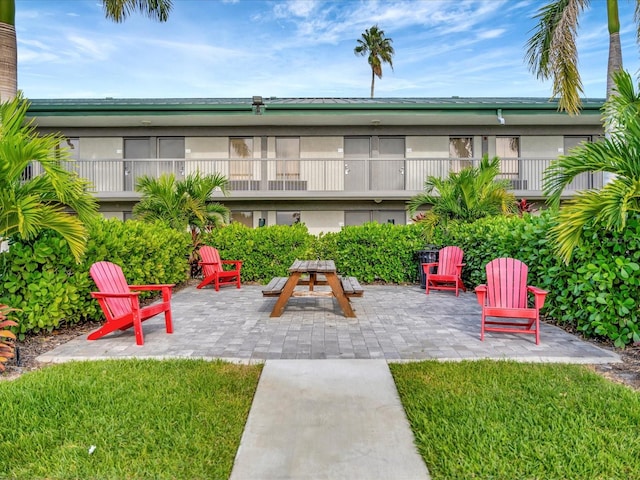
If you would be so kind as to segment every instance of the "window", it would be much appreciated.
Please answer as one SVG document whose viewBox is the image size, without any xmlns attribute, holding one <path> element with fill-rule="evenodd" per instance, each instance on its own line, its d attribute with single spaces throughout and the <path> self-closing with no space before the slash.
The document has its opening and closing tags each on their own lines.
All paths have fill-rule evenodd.
<svg viewBox="0 0 640 480">
<path fill-rule="evenodd" d="M 473 137 L 450 137 L 449 146 L 450 168 L 451 172 L 458 172 L 464 168 L 472 166 L 473 150 Z"/>
<path fill-rule="evenodd" d="M 365 159 L 369 158 L 370 154 L 370 137 L 344 137 L 344 159 L 350 159 L 352 158 L 357 159 Z"/>
<path fill-rule="evenodd" d="M 398 225 L 406 223 L 406 212 L 402 210 L 373 210 L 351 211 L 346 210 L 345 213 L 345 220 L 344 224 L 348 226 L 355 226 L 362 225 L 369 222 L 390 223 Z"/>
<path fill-rule="evenodd" d="M 510 177 L 518 178 L 519 172 L 519 162 L 520 152 L 519 137 L 496 137 L 496 154 L 500 159 L 500 170 L 505 176 Z"/>
<path fill-rule="evenodd" d="M 405 159 L 405 141 L 404 137 L 379 137 L 379 157 L 387 159 Z"/>
<path fill-rule="evenodd" d="M 158 140 L 158 158 L 163 159 L 185 159 L 185 142 L 184 137 L 160 137 Z"/>
<path fill-rule="evenodd" d="M 183 177 L 185 172 L 185 144 L 184 137 L 132 137 L 123 139 L 123 157 L 124 191 L 134 191 L 137 179 L 144 175 L 159 179 L 160 175 L 173 173 L 178 178 Z"/>
<path fill-rule="evenodd" d="M 300 178 L 300 140 L 296 137 L 280 137 L 276 139 L 276 180 L 296 180 Z"/>
<path fill-rule="evenodd" d="M 235 222 L 240 223 L 250 228 L 254 227 L 253 226 L 253 211 L 231 211 L 231 222 Z"/>
<path fill-rule="evenodd" d="M 277 211 L 276 214 L 276 225 L 288 225 L 290 226 L 295 224 L 300 223 L 300 211 Z"/>
<path fill-rule="evenodd" d="M 80 160 L 79 145 L 79 138 L 66 138 L 60 141 L 58 148 L 61 150 L 66 150 L 67 154 L 67 158 L 74 160 Z"/>
<path fill-rule="evenodd" d="M 253 142 L 253 138 L 250 137 L 246 138 L 229 138 L 229 156 L 230 160 L 229 171 L 230 180 L 242 180 L 251 179 L 252 175 Z"/>
</svg>

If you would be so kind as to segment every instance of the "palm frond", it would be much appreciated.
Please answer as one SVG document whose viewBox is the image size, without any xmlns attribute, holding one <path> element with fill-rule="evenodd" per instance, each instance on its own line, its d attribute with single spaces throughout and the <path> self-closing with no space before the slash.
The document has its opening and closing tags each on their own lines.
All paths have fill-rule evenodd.
<svg viewBox="0 0 640 480">
<path fill-rule="evenodd" d="M 432 205 L 431 213 L 445 220 L 456 219 L 468 222 L 490 215 L 496 215 L 516 212 L 517 208 L 515 197 L 508 190 L 510 184 L 509 180 L 495 178 L 500 174 L 500 161 L 498 157 L 489 158 L 486 154 L 481 160 L 477 168 L 472 166 L 463 169 L 459 172 L 452 172 L 447 179 L 431 176 L 427 177 L 424 185 L 425 191 L 411 198 L 407 205 L 408 212 L 412 216 L 425 205 Z"/>
<path fill-rule="evenodd" d="M 105 17 L 119 23 L 124 21 L 133 13 L 137 11 L 142 13 L 152 19 L 162 22 L 167 21 L 172 5 L 172 0 L 102 0 Z"/>
<path fill-rule="evenodd" d="M 20 94 L 11 101 L 0 104 L 0 198 L 0 238 L 16 236 L 24 240 L 34 239 L 42 230 L 52 229 L 56 231 L 67 241 L 76 260 L 79 261 L 84 250 L 86 235 L 83 223 L 91 220 L 97 216 L 98 207 L 96 199 L 89 191 L 91 184 L 63 166 L 62 162 L 68 159 L 67 152 L 57 148 L 63 138 L 58 134 L 38 136 L 32 123 L 26 120 L 28 104 Z M 42 172 L 31 178 L 24 178 L 25 169 L 31 164 L 37 164 Z"/>
<path fill-rule="evenodd" d="M 532 36 L 528 41 L 525 59 L 531 71 L 541 80 L 552 79 L 552 98 L 559 97 L 559 109 L 564 110 L 572 114 L 578 113 L 581 104 L 580 95 L 583 91 L 581 79 L 577 68 L 578 58 L 576 43 L 576 39 L 579 17 L 583 10 L 589 6 L 589 0 L 555 0 L 541 7 L 535 17 L 539 21 Z"/>
<path fill-rule="evenodd" d="M 630 181 L 626 179 L 616 178 L 601 190 L 596 190 L 580 192 L 559 211 L 558 218 L 558 224 L 550 230 L 550 237 L 555 243 L 559 256 L 568 264 L 575 248 L 581 244 L 585 226 L 592 224 L 601 224 L 605 229 L 620 231 L 625 227 L 629 211 L 638 211 L 638 201 L 640 197 L 640 180 Z"/>
</svg>

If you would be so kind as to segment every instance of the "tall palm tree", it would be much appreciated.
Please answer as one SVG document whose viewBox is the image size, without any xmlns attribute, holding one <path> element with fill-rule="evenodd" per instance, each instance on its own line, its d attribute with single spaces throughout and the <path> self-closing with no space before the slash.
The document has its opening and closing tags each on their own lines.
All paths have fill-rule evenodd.
<svg viewBox="0 0 640 480">
<path fill-rule="evenodd" d="M 552 205 L 558 206 L 563 189 L 578 175 L 588 172 L 608 172 L 614 176 L 601 190 L 588 190 L 580 192 L 560 209 L 558 218 L 559 222 L 550 232 L 551 238 L 555 240 L 560 255 L 566 262 L 570 260 L 573 250 L 581 243 L 585 225 L 596 223 L 611 231 L 615 230 L 620 231 L 625 228 L 629 213 L 640 213 L 640 91 L 635 90 L 631 75 L 624 71 L 620 71 L 614 74 L 614 94 L 604 103 L 605 126 L 610 133 L 608 137 L 593 143 L 582 144 L 569 153 L 553 161 L 544 176 L 544 191 Z"/>
<path fill-rule="evenodd" d="M 495 157 L 490 160 L 486 154 L 482 159 L 478 167 L 467 167 L 456 173 L 451 173 L 447 179 L 432 176 L 428 177 L 425 183 L 425 191 L 411 198 L 407 207 L 410 215 L 414 215 L 418 210 L 427 205 L 433 205 L 430 214 L 438 220 L 445 222 L 452 219 L 470 222 L 486 216 L 498 215 L 508 213 L 515 213 L 517 209 L 514 195 L 508 191 L 510 184 L 509 180 L 496 178 L 500 173 L 499 158 Z"/>
<path fill-rule="evenodd" d="M 576 44 L 577 29 L 580 16 L 584 10 L 590 6 L 590 0 L 553 0 L 539 9 L 535 17 L 539 22 L 532 37 L 527 41 L 527 51 L 525 57 L 532 72 L 542 80 L 552 79 L 552 97 L 559 97 L 559 109 L 574 115 L 579 112 L 581 105 L 580 95 L 583 91 L 581 80 L 577 65 L 578 59 Z M 618 0 L 606 0 L 609 37 L 609 49 L 606 98 L 609 98 L 614 88 L 614 73 L 622 69 L 622 54 L 620 40 L 620 26 L 618 8 Z M 640 18 L 640 0 L 636 0 L 635 18 L 637 25 Z"/>
<path fill-rule="evenodd" d="M 0 102 L 8 101 L 16 95 L 17 89 L 17 54 L 15 22 L 15 0 L 0 0 Z M 102 0 L 104 10 L 106 18 L 110 19 L 116 22 L 123 22 L 133 11 L 139 11 L 150 17 L 162 22 L 166 21 L 172 6 L 172 0 Z"/>
<path fill-rule="evenodd" d="M 51 229 L 60 234 L 67 242 L 75 259 L 79 260 L 84 251 L 87 235 L 84 223 L 97 215 L 97 203 L 94 196 L 88 192 L 89 183 L 63 167 L 62 161 L 68 160 L 68 150 L 58 148 L 62 139 L 58 133 L 39 137 L 31 123 L 24 122 L 29 104 L 18 95 L 13 100 L 0 104 L 0 241 L 12 237 L 27 240 L 34 239 L 42 230 Z M 24 172 L 40 170 L 41 174 L 26 179 Z"/>
<path fill-rule="evenodd" d="M 356 55 L 364 56 L 368 55 L 368 62 L 372 70 L 371 89 L 371 98 L 374 98 L 374 89 L 375 77 L 382 78 L 382 63 L 388 63 L 393 70 L 392 58 L 395 53 L 392 45 L 392 39 L 385 37 L 384 31 L 379 29 L 377 25 L 373 25 L 370 29 L 366 29 L 365 31 L 357 41 L 358 45 L 353 49 Z"/>
</svg>

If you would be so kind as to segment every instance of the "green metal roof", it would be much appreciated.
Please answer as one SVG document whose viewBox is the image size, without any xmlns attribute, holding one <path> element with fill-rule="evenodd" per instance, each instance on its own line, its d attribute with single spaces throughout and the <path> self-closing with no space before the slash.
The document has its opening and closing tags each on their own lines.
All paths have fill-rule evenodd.
<svg viewBox="0 0 640 480">
<path fill-rule="evenodd" d="M 468 112 L 502 109 L 506 112 L 522 114 L 550 113 L 567 114 L 563 112 L 558 112 L 558 101 L 544 98 L 526 97 L 511 98 L 455 97 L 443 98 L 285 98 L 263 97 L 262 101 L 265 106 L 266 114 L 275 113 L 301 114 L 316 113 L 339 114 L 377 112 L 411 113 L 450 114 L 456 112 Z M 252 113 L 253 98 L 104 98 L 102 99 L 30 99 L 29 116 L 69 116 L 162 114 L 177 115 L 241 113 Z M 604 99 L 583 99 L 582 114 L 600 114 Z"/>
</svg>

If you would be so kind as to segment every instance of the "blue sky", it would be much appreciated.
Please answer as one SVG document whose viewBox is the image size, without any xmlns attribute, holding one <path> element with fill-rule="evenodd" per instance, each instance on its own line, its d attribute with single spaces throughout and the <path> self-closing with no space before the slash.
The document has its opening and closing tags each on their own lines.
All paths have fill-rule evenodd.
<svg viewBox="0 0 640 480">
<path fill-rule="evenodd" d="M 532 17 L 546 0 L 400 0 L 356 1 L 176 0 L 168 23 L 159 23 L 137 14 L 119 25 L 105 19 L 99 0 L 16 0 L 16 27 L 18 42 L 18 85 L 28 98 L 143 98 L 250 97 L 254 95 L 285 97 L 369 97 L 371 71 L 365 57 L 354 56 L 356 41 L 364 31 L 376 23 L 392 41 L 395 51 L 393 71 L 385 64 L 382 79 L 376 79 L 375 97 L 435 97 L 466 96 L 489 97 L 550 97 L 551 84 L 538 81 L 528 70 L 524 60 L 525 45 L 536 22 Z M 608 49 L 605 0 L 592 0 L 591 8 L 581 16 L 578 47 L 581 73 L 586 97 L 604 98 Z M 621 34 L 625 68 L 635 75 L 640 65 L 633 20 L 633 2 L 620 0 Z"/>
</svg>

